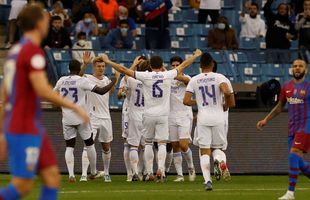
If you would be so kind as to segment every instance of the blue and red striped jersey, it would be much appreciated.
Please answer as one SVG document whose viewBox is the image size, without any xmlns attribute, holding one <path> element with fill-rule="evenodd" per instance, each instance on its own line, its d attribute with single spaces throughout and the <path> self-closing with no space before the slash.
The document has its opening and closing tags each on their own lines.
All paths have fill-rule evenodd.
<svg viewBox="0 0 310 200">
<path fill-rule="evenodd" d="M 293 79 L 289 81 L 285 82 L 282 87 L 279 100 L 285 105 L 288 102 L 289 122 L 288 132 L 289 136 L 293 136 L 296 132 L 301 132 L 309 133 L 310 135 L 310 105 L 308 105 L 310 102 L 310 82 L 306 81 L 306 80 L 300 83 L 296 83 Z"/>
</svg>

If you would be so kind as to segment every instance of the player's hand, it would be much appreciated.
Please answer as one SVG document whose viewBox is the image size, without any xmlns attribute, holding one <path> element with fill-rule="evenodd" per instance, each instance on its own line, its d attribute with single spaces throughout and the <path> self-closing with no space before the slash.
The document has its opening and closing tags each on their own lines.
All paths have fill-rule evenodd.
<svg viewBox="0 0 310 200">
<path fill-rule="evenodd" d="M 267 121 L 265 120 L 266 119 L 259 121 L 256 126 L 257 129 L 261 131 L 263 127 L 267 125 Z"/>
<path fill-rule="evenodd" d="M 7 144 L 4 136 L 3 133 L 0 133 L 0 161 L 4 161 L 6 159 L 7 153 Z"/>
<path fill-rule="evenodd" d="M 74 110 L 81 118 L 85 124 L 89 123 L 90 121 L 90 119 L 88 115 L 81 107 L 77 106 L 75 106 Z"/>
<path fill-rule="evenodd" d="M 110 61 L 110 60 L 107 54 L 102 54 L 101 57 L 104 62 L 106 62 Z"/>
<path fill-rule="evenodd" d="M 133 65 L 137 66 L 138 64 L 142 62 L 142 60 L 141 58 L 140 60 L 141 56 L 138 56 L 134 59 L 133 64 Z"/>
<path fill-rule="evenodd" d="M 194 56 L 198 57 L 202 55 L 202 51 L 200 49 L 196 49 L 194 53 Z"/>
<path fill-rule="evenodd" d="M 90 51 L 86 51 L 83 55 L 83 63 L 86 65 L 90 63 L 92 59 L 91 52 Z"/>
</svg>

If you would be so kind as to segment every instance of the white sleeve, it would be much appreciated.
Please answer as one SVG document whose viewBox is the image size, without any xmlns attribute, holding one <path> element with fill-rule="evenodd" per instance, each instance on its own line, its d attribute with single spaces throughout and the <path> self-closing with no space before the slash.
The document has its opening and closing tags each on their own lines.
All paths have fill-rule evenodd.
<svg viewBox="0 0 310 200">
<path fill-rule="evenodd" d="M 134 78 L 143 82 L 145 79 L 148 72 L 141 72 L 135 71 Z"/>
<path fill-rule="evenodd" d="M 127 83 L 126 82 L 125 77 L 123 77 L 120 82 L 119 88 L 127 87 Z"/>
<path fill-rule="evenodd" d="M 83 78 L 79 79 L 79 84 L 80 88 L 81 88 L 86 91 L 92 91 L 96 86 L 96 84 L 94 84 L 89 81 L 85 78 L 81 77 Z"/>
<path fill-rule="evenodd" d="M 170 70 L 166 72 L 168 76 L 168 78 L 173 79 L 176 77 L 177 77 L 178 73 L 177 69 L 172 69 L 174 70 Z"/>
<path fill-rule="evenodd" d="M 58 80 L 54 88 L 53 89 L 54 91 L 59 92 L 60 92 L 60 84 L 61 80 Z"/>
<path fill-rule="evenodd" d="M 186 90 L 186 92 L 189 92 L 194 94 L 195 93 L 194 90 L 194 81 L 195 80 L 191 79 L 188 84 Z"/>
</svg>

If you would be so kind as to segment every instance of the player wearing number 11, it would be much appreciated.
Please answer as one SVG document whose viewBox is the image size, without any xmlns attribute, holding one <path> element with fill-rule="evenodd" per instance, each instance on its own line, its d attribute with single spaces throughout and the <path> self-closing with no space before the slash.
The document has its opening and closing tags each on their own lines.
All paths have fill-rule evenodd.
<svg viewBox="0 0 310 200">
<path fill-rule="evenodd" d="M 183 101 L 184 104 L 189 106 L 198 105 L 197 126 L 197 131 L 194 138 L 194 144 L 198 145 L 200 149 L 200 163 L 205 183 L 205 190 L 212 190 L 212 183 L 210 177 L 210 162 L 211 150 L 224 148 L 226 144 L 226 135 L 224 125 L 225 121 L 223 96 L 225 97 L 225 107 L 234 107 L 234 102 L 231 98 L 232 92 L 227 83 L 228 80 L 221 74 L 213 73 L 214 62 L 211 55 L 208 53 L 204 53 L 201 57 L 200 62 L 202 73 L 192 78 L 188 84 Z M 196 96 L 196 100 L 191 99 L 194 93 Z"/>
<path fill-rule="evenodd" d="M 146 130 L 145 139 L 145 153 L 144 153 L 146 168 L 148 175 L 145 179 L 148 180 L 148 177 L 152 176 L 154 155 L 153 150 L 153 143 L 154 141 L 158 142 L 158 165 L 157 176 L 159 180 L 163 182 L 165 174 L 166 144 L 169 138 L 168 121 L 168 117 L 170 109 L 170 102 L 171 84 L 175 77 L 177 77 L 178 73 L 183 73 L 183 70 L 193 63 L 195 59 L 201 55 L 201 50 L 196 50 L 194 54 L 173 70 L 168 71 L 164 71 L 164 65 L 162 59 L 158 56 L 153 56 L 150 60 L 151 72 L 140 72 L 134 71 L 113 62 L 105 54 L 102 57 L 104 61 L 118 71 L 136 79 L 141 81 L 143 85 L 144 103 L 145 107 L 143 117 L 143 124 Z"/>
</svg>

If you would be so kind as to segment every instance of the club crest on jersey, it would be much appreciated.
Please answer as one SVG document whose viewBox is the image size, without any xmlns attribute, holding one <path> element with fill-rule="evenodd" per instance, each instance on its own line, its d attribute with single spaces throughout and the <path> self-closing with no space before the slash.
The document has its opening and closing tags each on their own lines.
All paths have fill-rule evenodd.
<svg viewBox="0 0 310 200">
<path fill-rule="evenodd" d="M 301 90 L 299 94 L 302 96 L 306 96 L 306 91 L 305 90 Z"/>
</svg>

